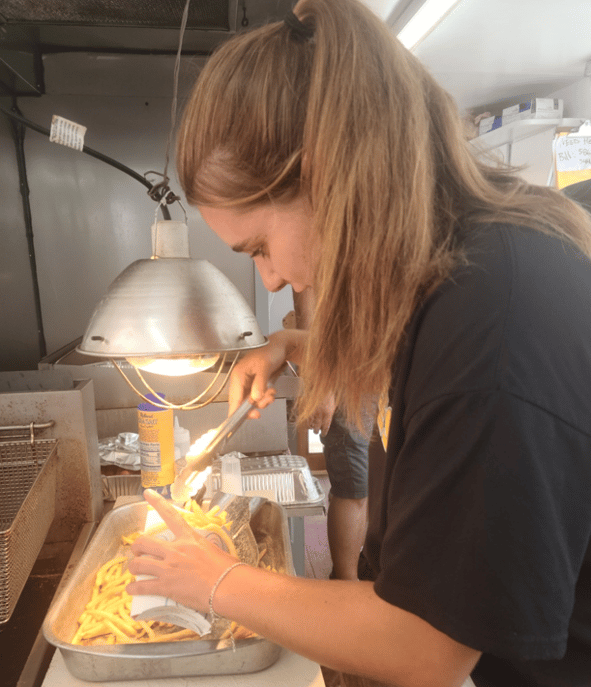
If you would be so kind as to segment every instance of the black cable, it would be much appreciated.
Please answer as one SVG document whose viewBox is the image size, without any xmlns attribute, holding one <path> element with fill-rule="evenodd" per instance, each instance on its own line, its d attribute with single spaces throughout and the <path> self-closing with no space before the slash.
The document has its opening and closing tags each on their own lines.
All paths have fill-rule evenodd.
<svg viewBox="0 0 591 687">
<path fill-rule="evenodd" d="M 141 183 L 151 191 L 153 188 L 153 184 L 140 174 L 123 164 L 85 145 L 84 145 L 81 151 L 112 166 L 127 174 Z M 0 111 L 12 119 L 48 137 L 51 135 L 49 130 L 15 113 L 0 107 Z M 169 220 L 171 219 L 170 213 L 166 205 L 162 204 L 161 209 L 164 219 Z M 160 198 L 153 198 L 158 202 Z"/>
<path fill-rule="evenodd" d="M 37 273 L 36 259 L 34 242 L 32 217 L 29 196 L 30 192 L 28 182 L 24 149 L 25 129 L 23 125 L 13 120 L 20 119 L 17 115 L 11 122 L 16 152 L 17 167 L 19 176 L 19 184 L 22 201 L 28 251 L 32 280 L 34 304 L 37 326 L 37 334 L 40 360 L 46 356 L 47 350 L 43 324 L 39 283 Z"/>
</svg>

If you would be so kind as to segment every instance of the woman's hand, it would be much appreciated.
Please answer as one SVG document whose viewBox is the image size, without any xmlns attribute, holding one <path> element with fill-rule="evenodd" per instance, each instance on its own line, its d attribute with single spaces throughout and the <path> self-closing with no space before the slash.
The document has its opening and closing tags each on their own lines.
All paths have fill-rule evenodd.
<svg viewBox="0 0 591 687">
<path fill-rule="evenodd" d="M 266 346 L 250 351 L 237 363 L 231 375 L 228 390 L 229 414 L 235 411 L 248 396 L 261 409 L 273 402 L 275 395 L 275 390 L 268 387 L 269 380 L 288 360 L 297 363 L 300 357 L 301 351 L 307 339 L 307 331 L 295 330 L 282 330 L 269 335 L 269 342 Z M 254 410 L 249 414 L 249 418 L 259 418 L 260 414 L 259 410 Z"/>
<path fill-rule="evenodd" d="M 164 596 L 204 613 L 209 612 L 209 596 L 214 585 L 224 571 L 237 560 L 223 551 L 217 546 L 193 530 L 174 506 L 154 491 L 146 490 L 144 496 L 147 502 L 155 508 L 176 538 L 173 542 L 168 542 L 152 537 L 142 536 L 135 541 L 131 548 L 135 557 L 129 563 L 129 571 L 135 575 L 151 575 L 154 579 L 135 581 L 127 586 L 128 593 L 132 595 L 159 595 Z"/>
<path fill-rule="evenodd" d="M 309 426 L 315 433 L 319 433 L 323 436 L 325 436 L 329 430 L 336 407 L 335 399 L 332 393 L 325 398 L 323 403 L 316 409 L 310 421 Z"/>
</svg>

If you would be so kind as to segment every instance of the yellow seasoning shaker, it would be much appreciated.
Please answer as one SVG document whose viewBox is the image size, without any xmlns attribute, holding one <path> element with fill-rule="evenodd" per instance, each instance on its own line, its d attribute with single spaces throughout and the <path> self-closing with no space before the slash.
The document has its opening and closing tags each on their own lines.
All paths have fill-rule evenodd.
<svg viewBox="0 0 591 687">
<path fill-rule="evenodd" d="M 150 403 L 143 403 L 138 406 L 138 427 L 140 450 L 141 474 L 141 483 L 143 488 L 151 488 L 166 496 L 170 496 L 170 486 L 175 478 L 175 456 L 173 414 L 172 408 L 161 408 Z M 155 403 L 164 398 L 164 394 L 158 392 L 158 397 L 150 394 L 146 396 Z"/>
</svg>

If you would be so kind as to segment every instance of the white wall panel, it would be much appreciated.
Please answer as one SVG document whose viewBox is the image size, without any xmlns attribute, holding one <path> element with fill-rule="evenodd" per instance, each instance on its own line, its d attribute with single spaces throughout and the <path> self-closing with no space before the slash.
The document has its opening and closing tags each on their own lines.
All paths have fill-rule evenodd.
<svg viewBox="0 0 591 687">
<path fill-rule="evenodd" d="M 547 186 L 553 164 L 553 158 L 552 145 L 554 137 L 554 129 L 550 129 L 524 139 L 513 142 L 511 146 L 510 164 L 516 166 L 523 166 L 520 176 L 528 182 L 536 185 Z"/>
</svg>

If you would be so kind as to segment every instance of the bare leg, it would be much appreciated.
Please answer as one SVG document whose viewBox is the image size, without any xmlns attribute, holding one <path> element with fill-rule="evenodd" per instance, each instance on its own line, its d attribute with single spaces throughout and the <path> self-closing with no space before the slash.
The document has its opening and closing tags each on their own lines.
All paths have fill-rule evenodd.
<svg viewBox="0 0 591 687">
<path fill-rule="evenodd" d="M 327 532 L 333 567 L 333 574 L 337 579 L 348 580 L 358 580 L 358 564 L 360 551 L 363 545 L 367 526 L 367 499 L 344 499 L 330 495 L 327 519 Z"/>
</svg>

